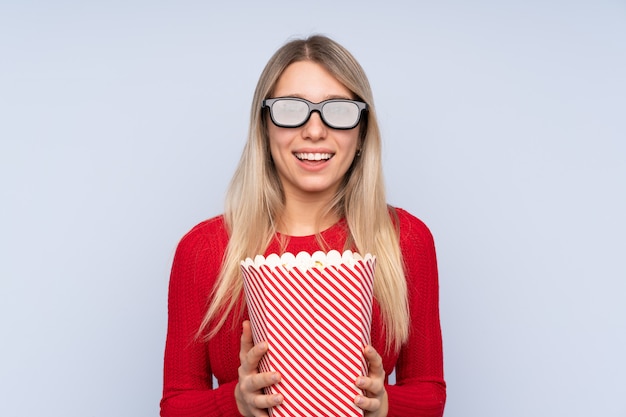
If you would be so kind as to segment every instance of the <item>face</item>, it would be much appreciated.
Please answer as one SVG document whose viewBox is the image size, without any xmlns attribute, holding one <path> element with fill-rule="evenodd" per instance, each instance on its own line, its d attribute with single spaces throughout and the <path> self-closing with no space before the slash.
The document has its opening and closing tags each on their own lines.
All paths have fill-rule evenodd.
<svg viewBox="0 0 626 417">
<path fill-rule="evenodd" d="M 338 130 L 325 126 L 318 112 L 313 112 L 305 124 L 297 128 L 282 128 L 274 125 L 267 114 L 267 122 L 271 154 L 287 199 L 293 198 L 304 199 L 329 199 L 334 196 L 355 157 L 359 143 L 359 126 L 349 130 Z M 278 80 L 272 97 L 298 97 L 316 103 L 333 98 L 353 99 L 354 95 L 330 73 L 317 63 L 306 61 L 299 61 L 288 66 Z"/>
</svg>

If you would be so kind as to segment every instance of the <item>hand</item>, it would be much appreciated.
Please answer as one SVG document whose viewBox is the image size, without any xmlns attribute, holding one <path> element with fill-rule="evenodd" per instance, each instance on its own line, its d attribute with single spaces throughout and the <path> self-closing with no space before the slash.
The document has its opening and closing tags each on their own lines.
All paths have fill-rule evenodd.
<svg viewBox="0 0 626 417">
<path fill-rule="evenodd" d="M 249 321 L 244 321 L 239 355 L 241 364 L 238 370 L 239 380 L 235 389 L 235 397 L 239 412 L 242 416 L 268 417 L 267 408 L 281 404 L 283 399 L 282 395 L 264 395 L 262 389 L 280 382 L 280 375 L 275 372 L 270 372 L 258 373 L 258 366 L 259 362 L 268 349 L 268 342 L 261 342 L 255 346 L 253 344 L 251 328 Z"/>
<path fill-rule="evenodd" d="M 368 377 L 362 376 L 356 379 L 356 385 L 365 391 L 366 396 L 360 395 L 355 398 L 355 404 L 360 408 L 366 412 L 363 414 L 367 417 L 383 417 L 387 416 L 388 410 L 388 399 L 384 384 L 385 378 L 385 372 L 383 366 L 381 357 L 372 346 L 365 346 L 364 353 L 366 359 L 369 363 Z"/>
</svg>

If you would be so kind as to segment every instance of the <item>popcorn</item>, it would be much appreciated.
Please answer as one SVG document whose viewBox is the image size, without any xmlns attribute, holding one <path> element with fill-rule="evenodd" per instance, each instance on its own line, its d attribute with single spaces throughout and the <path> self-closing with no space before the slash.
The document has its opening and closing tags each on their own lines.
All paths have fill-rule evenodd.
<svg viewBox="0 0 626 417">
<path fill-rule="evenodd" d="M 376 258 L 370 254 L 366 254 L 364 258 L 358 253 L 347 250 L 342 254 L 336 250 L 332 250 L 327 253 L 321 251 L 317 251 L 312 254 L 305 252 L 300 252 L 295 257 L 292 253 L 287 252 L 280 256 L 274 253 L 267 256 L 259 255 L 255 256 L 254 260 L 249 258 L 241 262 L 242 267 L 247 268 L 251 266 L 258 268 L 264 265 L 271 267 L 281 266 L 290 270 L 297 267 L 304 269 L 316 267 L 321 268 L 328 266 L 338 267 L 343 264 L 353 267 L 357 262 L 364 261 L 369 261 Z"/>
<path fill-rule="evenodd" d="M 367 374 L 367 364 L 361 351 L 370 341 L 375 256 L 368 254 L 363 257 L 348 250 L 342 254 L 334 250 L 327 253 L 319 251 L 312 254 L 301 252 L 296 255 L 287 252 L 281 256 L 274 254 L 247 259 L 241 262 L 246 300 L 249 310 L 255 344 L 266 339 L 271 349 L 260 362 L 260 371 L 278 371 L 282 376 L 281 383 L 267 388 L 266 393 L 283 393 L 284 403 L 269 410 L 272 417 L 293 416 L 362 416 L 364 412 L 354 405 L 354 398 L 363 392 L 353 384 L 358 376 Z"/>
</svg>

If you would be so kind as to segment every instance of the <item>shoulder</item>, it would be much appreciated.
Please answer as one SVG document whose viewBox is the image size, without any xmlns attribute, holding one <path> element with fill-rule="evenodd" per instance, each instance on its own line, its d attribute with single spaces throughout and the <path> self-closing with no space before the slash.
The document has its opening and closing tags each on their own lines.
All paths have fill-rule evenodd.
<svg viewBox="0 0 626 417">
<path fill-rule="evenodd" d="M 219 216 L 199 223 L 184 235 L 179 242 L 175 252 L 171 270 L 169 287 L 170 307 L 179 308 L 184 305 L 186 309 L 191 308 L 189 303 L 193 303 L 197 306 L 203 306 L 219 273 L 223 256 L 228 240 L 228 236 L 223 218 Z"/>
<path fill-rule="evenodd" d="M 228 231 L 223 216 L 220 215 L 201 222 L 188 231 L 181 239 L 177 248 L 177 257 L 195 254 L 220 247 L 224 249 L 228 241 Z"/>
<path fill-rule="evenodd" d="M 399 228 L 401 244 L 410 241 L 417 241 L 426 244 L 433 245 L 433 237 L 431 231 L 425 223 L 417 217 L 402 208 L 391 207 L 392 212 L 395 212 L 395 216 L 398 227 Z"/>
<path fill-rule="evenodd" d="M 414 293 L 423 295 L 432 293 L 434 287 L 432 285 L 437 283 L 438 278 L 437 265 L 437 258 L 434 240 L 430 230 L 423 221 L 405 210 L 396 207 L 395 211 L 396 221 L 399 228 L 399 238 L 403 261 L 407 280 L 412 282 L 410 291 L 417 291 Z"/>
<path fill-rule="evenodd" d="M 222 234 L 227 234 L 227 230 L 225 222 L 223 215 L 219 215 L 203 221 L 199 223 L 192 228 L 185 234 L 181 240 L 182 241 L 192 240 L 205 238 L 208 236 L 214 236 Z"/>
<path fill-rule="evenodd" d="M 219 272 L 224 254 L 228 241 L 228 233 L 222 216 L 218 216 L 199 223 L 186 233 L 179 242 L 175 253 L 171 271 L 170 288 L 171 293 L 190 291 L 197 296 L 207 296 Z"/>
</svg>

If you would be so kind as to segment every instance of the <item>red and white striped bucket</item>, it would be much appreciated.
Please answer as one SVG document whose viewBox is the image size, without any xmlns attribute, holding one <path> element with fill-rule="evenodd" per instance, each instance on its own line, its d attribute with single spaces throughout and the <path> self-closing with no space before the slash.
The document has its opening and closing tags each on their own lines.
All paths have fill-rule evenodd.
<svg viewBox="0 0 626 417">
<path fill-rule="evenodd" d="M 254 344 L 266 340 L 269 344 L 269 351 L 260 362 L 259 371 L 278 371 L 282 377 L 282 382 L 267 389 L 265 393 L 281 393 L 285 399 L 282 404 L 269 410 L 272 417 L 303 416 L 362 416 L 364 412 L 354 405 L 354 398 L 363 392 L 353 384 L 358 376 L 367 374 L 367 364 L 363 356 L 363 347 L 370 342 L 375 257 L 368 254 L 363 257 L 350 251 L 343 252 L 331 251 L 327 253 L 322 252 L 276 255 L 258 256 L 253 260 L 249 258 L 241 262 L 246 300 L 251 320 Z"/>
</svg>

